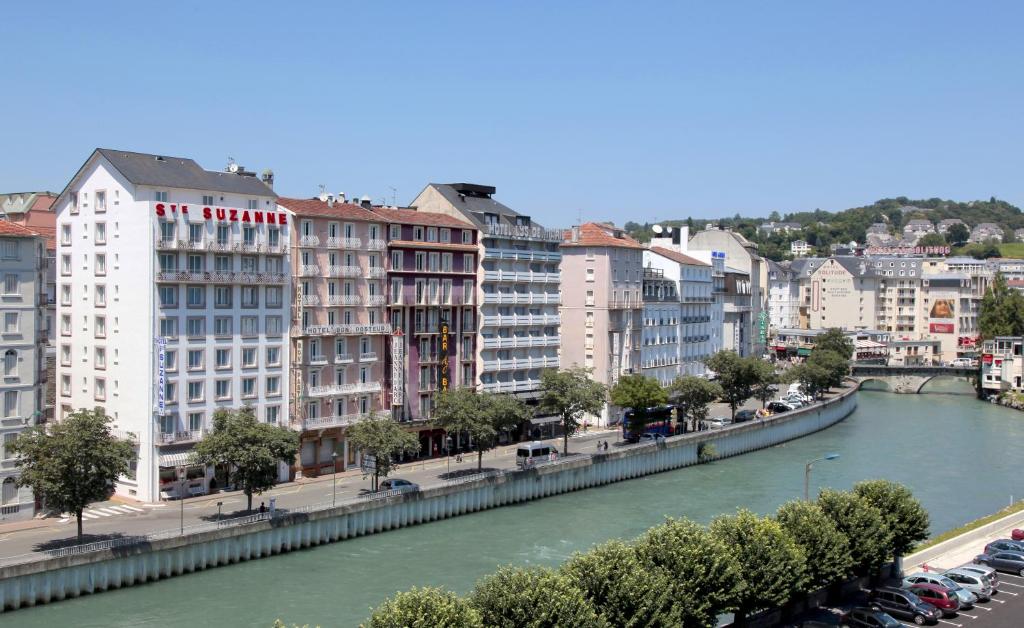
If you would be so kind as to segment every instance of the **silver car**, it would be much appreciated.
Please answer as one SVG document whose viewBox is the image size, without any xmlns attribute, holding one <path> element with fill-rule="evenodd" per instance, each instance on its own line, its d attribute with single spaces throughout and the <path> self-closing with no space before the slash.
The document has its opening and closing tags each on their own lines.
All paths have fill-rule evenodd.
<svg viewBox="0 0 1024 628">
<path fill-rule="evenodd" d="M 999 590 L 998 572 L 990 566 L 984 564 L 972 563 L 967 563 L 955 569 L 980 574 L 988 580 L 994 592 Z"/>
<path fill-rule="evenodd" d="M 958 568 L 954 568 L 943 573 L 944 576 L 975 595 L 979 601 L 985 602 L 990 600 L 994 589 L 988 579 L 982 574 Z"/>
<path fill-rule="evenodd" d="M 976 595 L 962 587 L 951 579 L 939 574 L 919 572 L 907 576 L 903 579 L 902 588 L 908 588 L 916 584 L 925 583 L 937 585 L 950 590 L 957 598 L 960 604 L 961 609 L 970 609 L 978 599 Z"/>
</svg>

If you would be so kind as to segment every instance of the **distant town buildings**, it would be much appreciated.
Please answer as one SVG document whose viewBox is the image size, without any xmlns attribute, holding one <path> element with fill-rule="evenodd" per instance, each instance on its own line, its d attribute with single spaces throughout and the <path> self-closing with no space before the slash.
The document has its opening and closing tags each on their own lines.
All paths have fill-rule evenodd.
<svg viewBox="0 0 1024 628">
<path fill-rule="evenodd" d="M 790 252 L 795 257 L 800 257 L 808 255 L 812 252 L 812 248 L 805 240 L 796 240 L 790 243 Z"/>
</svg>

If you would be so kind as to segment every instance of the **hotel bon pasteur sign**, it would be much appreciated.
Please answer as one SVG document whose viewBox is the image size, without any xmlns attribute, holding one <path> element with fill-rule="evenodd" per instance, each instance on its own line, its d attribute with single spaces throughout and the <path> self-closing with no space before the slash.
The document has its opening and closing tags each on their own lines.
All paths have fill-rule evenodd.
<svg viewBox="0 0 1024 628">
<path fill-rule="evenodd" d="M 157 217 L 194 216 L 201 216 L 203 220 L 222 222 L 238 222 L 254 224 L 287 225 L 287 214 L 283 212 L 255 210 L 225 207 L 191 206 L 184 204 L 156 203 L 152 206 Z"/>
</svg>

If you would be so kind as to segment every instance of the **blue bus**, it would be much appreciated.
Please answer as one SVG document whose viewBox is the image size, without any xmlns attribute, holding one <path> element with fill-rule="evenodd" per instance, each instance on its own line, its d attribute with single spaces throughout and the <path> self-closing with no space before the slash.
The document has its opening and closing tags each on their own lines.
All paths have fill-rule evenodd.
<svg viewBox="0 0 1024 628">
<path fill-rule="evenodd" d="M 647 424 L 642 433 L 658 434 L 666 437 L 674 434 L 673 421 L 673 406 L 665 405 L 647 409 Z M 634 412 L 631 408 L 623 413 L 622 421 L 623 439 L 628 442 L 638 442 L 641 436 L 641 432 L 634 434 L 629 428 Z"/>
</svg>

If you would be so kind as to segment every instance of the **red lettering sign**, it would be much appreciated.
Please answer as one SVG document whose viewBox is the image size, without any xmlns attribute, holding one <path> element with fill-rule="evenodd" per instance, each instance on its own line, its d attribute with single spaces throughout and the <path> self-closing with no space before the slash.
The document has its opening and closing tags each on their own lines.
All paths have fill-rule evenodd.
<svg viewBox="0 0 1024 628">
<path fill-rule="evenodd" d="M 201 213 L 204 220 L 214 220 L 222 222 L 236 222 L 277 225 L 287 225 L 287 214 L 274 212 L 252 211 L 234 208 L 216 207 L 217 208 L 203 207 Z M 188 205 L 154 203 L 154 213 L 159 217 L 165 217 L 169 215 L 185 215 L 189 214 Z"/>
</svg>

